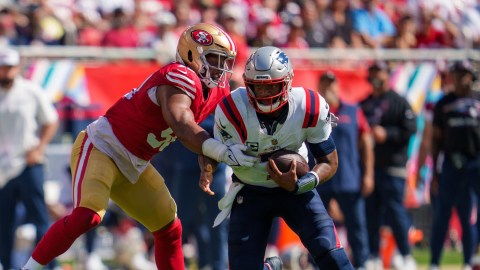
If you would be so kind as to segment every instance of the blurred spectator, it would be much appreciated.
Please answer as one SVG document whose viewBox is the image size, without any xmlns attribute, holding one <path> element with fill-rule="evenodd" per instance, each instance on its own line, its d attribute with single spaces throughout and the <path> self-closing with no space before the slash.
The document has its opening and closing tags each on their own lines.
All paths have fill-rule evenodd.
<svg viewBox="0 0 480 270">
<path fill-rule="evenodd" d="M 137 47 L 139 44 L 139 34 L 137 30 L 133 25 L 131 20 L 132 18 L 125 13 L 121 8 L 114 9 L 111 19 L 111 29 L 106 32 L 103 40 L 101 45 L 108 47 Z"/>
<path fill-rule="evenodd" d="M 423 126 L 422 137 L 419 144 L 419 148 L 417 157 L 416 174 L 416 186 L 420 188 L 425 185 L 432 179 L 426 179 L 427 175 L 426 170 L 433 169 L 431 158 L 431 142 L 433 134 L 433 112 L 435 104 L 443 95 L 452 91 L 453 86 L 451 73 L 445 67 L 446 63 L 440 63 L 437 67 L 441 82 L 441 93 L 434 94 L 429 91 L 426 96 L 422 112 L 424 121 Z M 430 194 L 430 203 L 434 205 L 432 193 Z"/>
<path fill-rule="evenodd" d="M 342 101 L 339 96 L 338 82 L 336 76 L 331 72 L 325 72 L 320 78 L 318 91 L 325 99 L 330 106 L 330 111 L 338 117 L 337 126 L 331 130 L 337 148 L 339 165 L 336 173 L 331 180 L 316 188 L 328 210 L 332 198 L 337 201 L 343 214 L 347 231 L 348 242 L 351 248 L 353 257 L 353 265 L 357 268 L 364 268 L 369 255 L 368 238 L 364 197 L 370 195 L 374 189 L 373 168 L 373 141 L 370 128 L 360 107 L 356 104 L 349 104 Z"/>
<path fill-rule="evenodd" d="M 254 28 L 256 31 L 254 36 L 248 40 L 248 44 L 253 47 L 272 46 L 275 44 L 276 38 L 276 33 L 273 29 L 273 24 L 276 14 L 275 12 L 269 9 L 264 9 L 256 14 L 255 21 L 255 26 Z"/>
<path fill-rule="evenodd" d="M 410 136 L 416 132 L 416 123 L 415 116 L 407 100 L 390 88 L 389 84 L 390 74 L 385 63 L 374 63 L 368 70 L 368 81 L 373 89 L 373 93 L 360 103 L 371 127 L 375 143 L 375 190 L 367 199 L 367 219 L 369 238 L 370 251 L 373 261 L 377 264 L 379 260 L 380 242 L 380 228 L 384 221 L 392 228 L 393 234 L 402 258 L 394 268 L 405 270 L 416 270 L 416 264 L 411 253 L 408 238 L 408 232 L 411 225 L 410 220 L 403 202 L 405 192 L 407 152 Z"/>
<path fill-rule="evenodd" d="M 63 39 L 65 34 L 65 30 L 59 20 L 54 15 L 51 9 L 49 9 L 46 5 L 42 4 L 38 5 L 34 4 L 25 7 L 24 14 L 27 16 L 17 23 L 18 38 L 16 44 L 19 45 L 31 45 L 35 44 L 42 45 L 63 45 L 64 43 Z"/>
<path fill-rule="evenodd" d="M 368 47 L 373 48 L 382 48 L 391 42 L 392 38 L 396 31 L 391 19 L 378 7 L 378 0 L 362 0 L 362 7 L 354 10 L 352 14 L 353 18 L 355 31 L 360 34 L 364 44 Z"/>
<path fill-rule="evenodd" d="M 453 79 L 453 91 L 447 94 L 438 101 L 434 108 L 433 123 L 432 152 L 434 167 L 438 169 L 437 165 L 441 165 L 441 171 L 434 170 L 432 186 L 438 194 L 438 203 L 434 209 L 432 226 L 431 249 L 431 270 L 438 270 L 445 237 L 453 206 L 455 206 L 459 215 L 462 227 L 462 239 L 464 258 L 464 269 L 471 269 L 471 261 L 474 245 L 476 244 L 470 217 L 474 198 L 472 192 L 480 195 L 480 146 L 480 94 L 472 90 L 473 83 L 478 77 L 469 62 L 456 62 L 451 68 Z M 444 158 L 442 164 L 438 157 L 440 152 L 444 152 Z"/>
<path fill-rule="evenodd" d="M 292 18 L 288 25 L 290 29 L 288 34 L 287 37 L 286 43 L 282 45 L 279 46 L 282 47 L 287 48 L 302 49 L 308 49 L 309 47 L 308 43 L 307 42 L 304 38 L 305 34 L 303 27 L 303 21 L 301 17 L 297 16 Z"/>
<path fill-rule="evenodd" d="M 200 4 L 201 21 L 204 23 L 215 24 L 217 24 L 217 22 L 219 15 L 219 11 L 216 6 L 208 1 L 202 1 Z"/>
<path fill-rule="evenodd" d="M 353 24 L 353 20 L 352 18 L 348 0 L 338 0 L 336 1 L 331 1 L 331 2 L 324 19 L 323 18 L 322 23 L 326 30 L 327 39 L 327 43 L 329 47 L 337 48 L 354 47 L 362 47 L 362 42 L 359 35 L 354 32 Z"/>
<path fill-rule="evenodd" d="M 227 223 L 225 222 L 214 228 L 212 226 L 218 211 L 217 202 L 225 195 L 227 180 L 227 166 L 220 162 L 214 174 L 214 180 L 210 188 L 216 193 L 212 196 L 205 193 L 198 187 L 198 180 L 200 176 L 200 170 L 197 160 L 199 156 L 189 150 L 178 141 L 173 143 L 163 151 L 156 155 L 152 163 L 157 170 L 163 175 L 166 180 L 166 184 L 177 204 L 178 216 L 182 221 L 183 230 L 182 234 L 183 244 L 191 243 L 192 235 L 195 240 L 198 259 L 198 269 L 224 270 L 228 267 L 227 260 Z M 211 115 L 201 123 L 201 126 L 213 134 L 214 117 Z"/>
<path fill-rule="evenodd" d="M 280 2 L 277 0 L 265 0 L 251 5 L 251 12 L 250 25 L 247 33 L 248 39 L 248 44 L 253 47 L 271 46 L 285 43 L 288 31 L 288 27 L 284 23 L 278 12 L 280 7 Z"/>
<path fill-rule="evenodd" d="M 8 8 L 3 8 L 0 12 L 0 46 L 4 47 L 10 45 L 14 45 L 16 41 L 17 37 L 16 28 L 15 30 L 16 25 L 15 18 L 16 17 L 15 13 L 12 9 Z"/>
<path fill-rule="evenodd" d="M 80 13 L 75 16 L 76 23 L 78 27 L 77 40 L 77 45 L 84 46 L 101 46 L 103 41 L 104 33 L 101 25 L 90 20 L 88 17 L 81 13 Z"/>
<path fill-rule="evenodd" d="M 169 62 L 175 59 L 176 55 L 176 44 L 178 43 L 179 37 L 174 30 L 177 21 L 174 15 L 171 12 L 165 11 L 158 14 L 155 19 L 157 26 L 157 30 L 154 38 L 151 43 L 151 47 L 157 51 L 157 60 L 160 64 L 164 64 Z"/>
<path fill-rule="evenodd" d="M 397 32 L 392 41 L 393 42 L 386 47 L 402 49 L 407 49 L 416 48 L 417 46 L 416 29 L 416 25 L 413 17 L 409 15 L 404 15 L 398 22 Z"/>
<path fill-rule="evenodd" d="M 227 33 L 229 33 L 231 38 L 235 44 L 237 48 L 237 56 L 235 60 L 235 63 L 231 81 L 230 82 L 232 90 L 239 86 L 243 85 L 243 73 L 245 64 L 250 54 L 249 48 L 244 34 L 242 34 L 241 29 L 242 14 L 239 13 L 238 6 L 233 4 L 226 4 L 221 8 L 220 15 L 220 23 L 224 28 Z"/>
<path fill-rule="evenodd" d="M 58 127 L 58 114 L 39 86 L 19 76 L 20 69 L 19 65 L 20 57 L 17 51 L 5 47 L 0 49 L 0 182 L 0 260 L 5 268 L 9 269 L 14 267 L 11 263 L 11 258 L 15 233 L 15 214 L 16 206 L 19 202 L 24 205 L 28 215 L 28 221 L 36 226 L 36 241 L 39 241 L 48 228 L 49 219 L 44 196 L 44 152 L 47 145 L 53 137 Z"/>
<path fill-rule="evenodd" d="M 175 16 L 177 21 L 175 31 L 179 37 L 182 31 L 190 25 L 201 21 L 201 16 L 199 10 L 195 8 L 192 4 L 193 0 L 180 0 L 175 2 L 173 12 Z"/>
<path fill-rule="evenodd" d="M 420 8 L 420 21 L 418 25 L 417 34 L 417 46 L 420 48 L 439 48 L 452 47 L 454 44 L 455 37 L 459 35 L 458 30 L 454 24 L 442 18 L 438 12 L 438 10 L 432 10 L 428 8 Z"/>
<path fill-rule="evenodd" d="M 315 3 L 311 0 L 307 0 L 303 2 L 301 11 L 301 15 L 304 21 L 305 38 L 310 47 L 327 47 L 327 35 L 323 26 L 321 22 L 321 15 Z"/>
</svg>

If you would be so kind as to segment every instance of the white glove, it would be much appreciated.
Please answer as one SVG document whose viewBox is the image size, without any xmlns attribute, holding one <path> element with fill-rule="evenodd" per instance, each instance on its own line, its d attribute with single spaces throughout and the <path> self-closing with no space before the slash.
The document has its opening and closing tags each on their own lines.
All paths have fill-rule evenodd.
<svg viewBox="0 0 480 270">
<path fill-rule="evenodd" d="M 205 140 L 202 146 L 202 151 L 204 155 L 209 157 L 219 162 L 223 162 L 230 166 L 243 166 L 250 167 L 259 161 L 259 157 L 255 157 L 245 154 L 243 151 L 247 150 L 247 146 L 240 144 L 236 144 L 229 146 L 225 145 L 218 141 L 212 138 Z"/>
</svg>

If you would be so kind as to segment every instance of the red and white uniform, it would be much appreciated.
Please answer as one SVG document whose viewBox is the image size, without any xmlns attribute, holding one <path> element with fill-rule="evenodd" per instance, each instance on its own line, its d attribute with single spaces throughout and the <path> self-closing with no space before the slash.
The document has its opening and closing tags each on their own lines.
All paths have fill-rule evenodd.
<svg viewBox="0 0 480 270">
<path fill-rule="evenodd" d="M 148 77 L 141 85 L 122 97 L 109 109 L 105 115 L 87 127 L 87 132 L 95 147 L 112 158 L 125 176 L 134 184 L 154 154 L 161 151 L 176 139 L 175 134 L 165 121 L 160 107 L 156 100 L 156 88 L 161 85 L 170 85 L 178 88 L 192 99 L 191 109 L 197 123 L 201 122 L 214 110 L 217 103 L 226 95 L 230 93 L 230 87 L 210 89 L 208 99 L 204 99 L 201 81 L 193 70 L 179 63 L 174 62 L 161 68 Z"/>
</svg>

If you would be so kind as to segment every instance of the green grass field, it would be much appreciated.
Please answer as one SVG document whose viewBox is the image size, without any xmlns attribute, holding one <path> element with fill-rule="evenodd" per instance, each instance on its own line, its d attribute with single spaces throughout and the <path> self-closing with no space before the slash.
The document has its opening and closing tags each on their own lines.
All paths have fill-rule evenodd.
<svg viewBox="0 0 480 270">
<path fill-rule="evenodd" d="M 442 257 L 441 263 L 442 267 L 444 265 L 461 266 L 463 262 L 463 256 L 461 252 L 453 250 L 444 250 Z M 421 248 L 423 249 L 417 248 L 413 250 L 413 254 L 418 264 L 418 265 L 427 266 L 429 265 L 430 255 L 430 251 L 427 249 Z"/>
</svg>

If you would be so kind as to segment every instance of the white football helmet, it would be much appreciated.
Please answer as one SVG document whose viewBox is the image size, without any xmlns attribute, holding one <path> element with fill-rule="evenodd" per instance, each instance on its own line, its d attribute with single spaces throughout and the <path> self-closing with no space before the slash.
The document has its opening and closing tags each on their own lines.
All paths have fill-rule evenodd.
<svg viewBox="0 0 480 270">
<path fill-rule="evenodd" d="M 293 74 L 292 66 L 286 54 L 277 47 L 268 46 L 266 47 L 262 47 L 255 51 L 247 61 L 244 74 L 243 76 L 249 99 L 250 102 L 257 112 L 262 113 L 270 113 L 279 109 L 288 102 L 288 94 L 291 89 Z M 258 84 L 265 85 L 280 84 L 281 88 L 280 92 L 274 95 L 266 97 L 256 97 L 254 90 L 254 85 L 260 85 Z"/>
<path fill-rule="evenodd" d="M 231 78 L 234 62 L 237 52 L 236 46 L 228 34 L 218 26 L 205 23 L 198 23 L 187 28 L 180 37 L 177 48 L 176 60 L 181 63 L 187 66 L 196 72 L 201 80 L 208 88 L 221 87 L 225 87 Z"/>
</svg>

